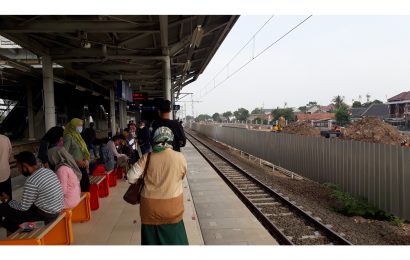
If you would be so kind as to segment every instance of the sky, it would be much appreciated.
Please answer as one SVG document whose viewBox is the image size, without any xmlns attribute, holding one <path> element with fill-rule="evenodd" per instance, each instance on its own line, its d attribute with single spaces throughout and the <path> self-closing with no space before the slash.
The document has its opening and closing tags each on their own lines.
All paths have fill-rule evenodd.
<svg viewBox="0 0 410 260">
<path fill-rule="evenodd" d="M 308 16 L 277 15 L 273 17 L 240 54 L 226 66 L 232 58 L 252 37 L 271 16 L 257 15 L 245 15 L 240 17 L 203 73 L 197 81 L 184 88 L 182 92 L 192 92 L 194 101 L 200 101 L 194 104 L 194 116 L 205 113 L 211 115 L 216 112 L 234 111 L 242 107 L 250 111 L 257 107 L 271 108 L 282 107 L 297 107 L 305 105 L 310 101 L 316 101 L 322 105 L 329 105 L 333 97 L 337 95 L 344 96 L 346 103 L 351 104 L 353 100 L 366 101 L 366 94 L 371 94 L 370 100 L 377 99 L 384 101 L 391 97 L 404 91 L 410 91 L 410 16 L 375 16 L 369 15 L 355 16 L 333 15 L 314 15 L 308 20 L 224 82 L 228 75 L 247 62 Z M 191 104 L 184 102 L 188 114 L 192 114 Z M 181 100 L 192 100 L 190 96 Z M 214 77 L 217 87 L 213 88 Z"/>
</svg>

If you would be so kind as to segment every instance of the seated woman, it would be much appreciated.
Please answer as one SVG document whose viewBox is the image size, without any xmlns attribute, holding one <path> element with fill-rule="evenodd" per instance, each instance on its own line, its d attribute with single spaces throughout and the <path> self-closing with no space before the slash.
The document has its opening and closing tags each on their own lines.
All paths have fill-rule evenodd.
<svg viewBox="0 0 410 260">
<path fill-rule="evenodd" d="M 66 150 L 63 145 L 59 145 L 52 148 L 48 150 L 49 163 L 51 167 L 55 171 L 60 182 L 63 190 L 64 196 L 64 208 L 74 208 L 80 201 L 81 194 L 80 181 L 82 176 L 81 172 L 76 163 L 74 159 Z"/>
</svg>

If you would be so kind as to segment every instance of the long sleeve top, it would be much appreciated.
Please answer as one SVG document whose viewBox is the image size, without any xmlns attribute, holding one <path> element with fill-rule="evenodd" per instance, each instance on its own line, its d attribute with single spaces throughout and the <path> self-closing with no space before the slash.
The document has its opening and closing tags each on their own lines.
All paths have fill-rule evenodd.
<svg viewBox="0 0 410 260">
<path fill-rule="evenodd" d="M 80 183 L 78 178 L 74 172 L 70 167 L 64 165 L 60 167 L 59 167 L 56 173 L 62 187 L 62 188 L 64 195 L 64 208 L 74 208 L 80 201 L 81 192 Z"/>
<path fill-rule="evenodd" d="M 187 164 L 185 158 L 182 153 L 176 152 L 171 149 L 167 149 L 159 153 L 151 153 L 151 157 L 144 180 L 144 187 L 141 193 L 140 215 L 142 223 L 155 225 L 160 224 L 172 224 L 177 223 L 182 219 L 184 210 L 182 181 L 187 171 Z M 140 178 L 144 170 L 148 155 L 144 155 L 140 160 L 131 167 L 127 174 L 128 182 L 134 183 Z"/>
<path fill-rule="evenodd" d="M 62 188 L 60 183 L 55 173 L 48 169 L 44 168 L 40 168 L 37 170 L 28 177 L 24 185 L 22 198 L 21 202 L 14 200 L 9 201 L 9 206 L 17 210 L 23 211 L 27 211 L 34 204 L 38 208 L 43 211 L 47 213 L 54 214 L 59 213 L 63 209 L 64 205 L 64 196 Z"/>
<path fill-rule="evenodd" d="M 65 136 L 64 137 L 64 146 L 67 151 L 71 154 L 76 161 L 80 161 L 84 160 L 84 156 L 81 150 L 81 148 L 80 146 L 71 136 L 67 135 Z"/>
<path fill-rule="evenodd" d="M 125 154 L 122 154 L 118 153 L 117 149 L 116 148 L 115 143 L 111 140 L 107 143 L 108 149 L 110 149 L 113 155 L 114 156 L 118 158 L 118 157 L 125 156 Z"/>
</svg>

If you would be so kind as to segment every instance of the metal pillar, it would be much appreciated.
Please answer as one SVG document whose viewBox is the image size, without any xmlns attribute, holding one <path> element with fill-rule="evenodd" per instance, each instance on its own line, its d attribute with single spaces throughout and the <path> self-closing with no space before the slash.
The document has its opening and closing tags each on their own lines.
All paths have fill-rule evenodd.
<svg viewBox="0 0 410 260">
<path fill-rule="evenodd" d="M 28 116 L 29 134 L 29 140 L 35 140 L 34 127 L 34 115 L 32 97 L 32 88 L 31 86 L 27 86 L 27 102 Z"/>
<path fill-rule="evenodd" d="M 125 129 L 127 124 L 125 123 L 126 121 L 126 106 L 125 101 L 121 100 L 119 100 L 119 125 L 121 130 Z"/>
<path fill-rule="evenodd" d="M 164 98 L 171 101 L 171 74 L 170 61 L 170 57 L 168 56 L 166 56 L 163 63 L 164 81 Z"/>
<path fill-rule="evenodd" d="M 48 131 L 52 127 L 56 126 L 56 120 L 55 109 L 54 96 L 53 73 L 52 62 L 50 56 L 42 56 L 43 76 L 43 81 L 44 101 L 45 123 L 45 131 Z"/>
<path fill-rule="evenodd" d="M 113 137 L 116 133 L 116 128 L 115 111 L 115 99 L 114 88 L 110 88 L 110 113 L 111 131 Z"/>
</svg>

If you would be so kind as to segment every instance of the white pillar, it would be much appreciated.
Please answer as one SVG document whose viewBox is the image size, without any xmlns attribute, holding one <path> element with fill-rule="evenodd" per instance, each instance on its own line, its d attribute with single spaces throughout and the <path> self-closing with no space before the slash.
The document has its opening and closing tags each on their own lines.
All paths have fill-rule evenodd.
<svg viewBox="0 0 410 260">
<path fill-rule="evenodd" d="M 33 140 L 35 139 L 34 130 L 34 116 L 32 100 L 32 86 L 27 86 L 27 101 L 28 117 L 29 135 L 29 140 Z"/>
<path fill-rule="evenodd" d="M 56 121 L 55 108 L 54 97 L 53 74 L 52 62 L 50 56 L 42 56 L 43 78 L 44 101 L 45 121 L 45 131 L 48 131 L 52 127 L 56 126 Z"/>
<path fill-rule="evenodd" d="M 116 128 L 115 111 L 115 99 L 114 88 L 110 88 L 110 115 L 111 129 L 112 135 L 113 137 L 116 133 Z"/>
</svg>

